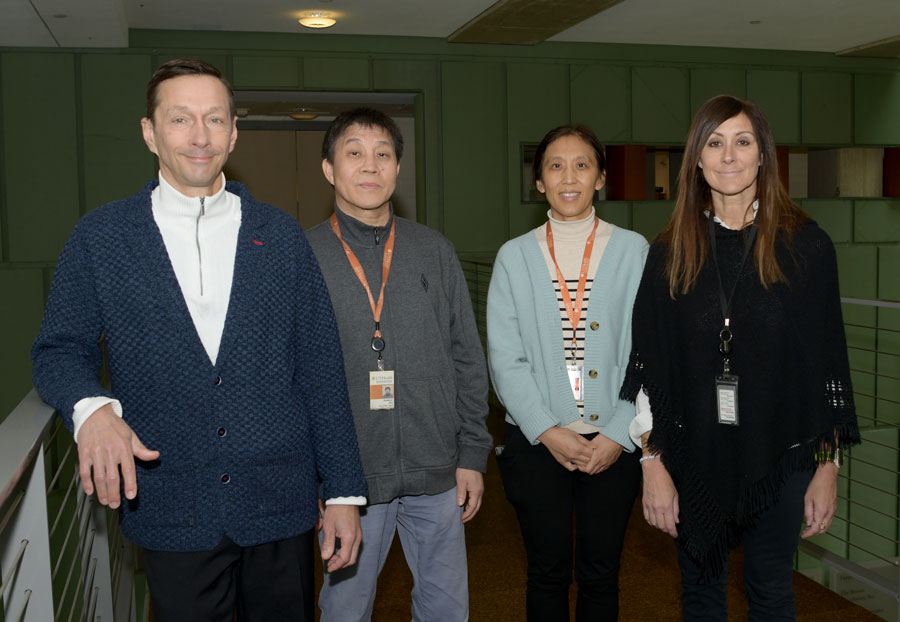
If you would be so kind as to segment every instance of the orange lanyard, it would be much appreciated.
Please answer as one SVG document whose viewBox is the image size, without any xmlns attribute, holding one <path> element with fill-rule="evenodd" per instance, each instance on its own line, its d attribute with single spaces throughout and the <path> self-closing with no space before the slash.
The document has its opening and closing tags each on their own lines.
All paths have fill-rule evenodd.
<svg viewBox="0 0 900 622">
<path fill-rule="evenodd" d="M 332 214 L 330 221 L 330 226 L 341 243 L 353 270 L 366 291 L 372 310 L 375 323 L 375 330 L 372 344 L 373 350 L 379 353 L 379 359 L 385 343 L 382 338 L 379 324 L 384 302 L 384 293 L 390 270 L 395 237 L 395 222 L 392 218 L 391 230 L 384 246 L 382 280 L 379 298 L 376 304 L 369 286 L 363 269 L 358 259 L 342 237 L 336 214 Z"/>
<path fill-rule="evenodd" d="M 555 257 L 553 237 L 550 220 L 546 224 L 546 236 L 549 253 L 555 265 L 560 291 L 568 317 L 572 326 L 573 334 L 572 346 L 574 351 L 577 345 L 576 334 L 581 315 L 585 289 L 595 235 L 599 222 L 599 218 L 595 217 L 594 225 L 586 242 L 581 267 L 574 305 L 565 279 L 559 267 Z"/>
</svg>

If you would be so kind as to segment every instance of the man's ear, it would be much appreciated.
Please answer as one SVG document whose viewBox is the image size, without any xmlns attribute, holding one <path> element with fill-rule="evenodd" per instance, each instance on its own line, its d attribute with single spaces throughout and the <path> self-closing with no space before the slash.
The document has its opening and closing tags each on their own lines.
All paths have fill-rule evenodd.
<svg viewBox="0 0 900 622">
<path fill-rule="evenodd" d="M 152 120 L 144 116 L 141 120 L 142 135 L 146 145 L 151 152 L 158 155 L 158 152 L 155 145 L 155 140 L 153 124 Z"/>
<path fill-rule="evenodd" d="M 333 164 L 329 162 L 327 158 L 323 158 L 322 163 L 322 167 L 323 173 L 327 180 L 332 186 L 334 185 Z"/>
</svg>

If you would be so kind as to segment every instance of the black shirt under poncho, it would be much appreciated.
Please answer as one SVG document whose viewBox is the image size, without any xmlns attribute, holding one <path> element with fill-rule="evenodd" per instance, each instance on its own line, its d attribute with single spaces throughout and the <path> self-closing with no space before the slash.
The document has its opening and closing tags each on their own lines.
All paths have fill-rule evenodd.
<svg viewBox="0 0 900 622">
<path fill-rule="evenodd" d="M 715 263 L 709 255 L 691 292 L 671 298 L 665 272 L 667 245 L 657 242 L 650 249 L 633 312 L 633 349 L 621 397 L 633 401 L 642 385 L 649 396 L 653 419 L 650 447 L 658 451 L 679 492 L 680 523 L 677 543 L 707 570 L 716 573 L 753 519 L 777 500 L 786 477 L 800 470 L 811 470 L 824 457 L 817 450 L 833 448 L 836 436 L 839 447 L 859 443 L 839 296 L 835 251 L 831 240 L 813 221 L 806 221 L 785 245 L 786 235 L 776 242 L 777 260 L 787 280 L 766 289 L 761 285 L 751 250 L 732 300 L 731 372 L 739 377 L 739 426 L 718 424 L 714 378 L 723 372 L 723 360 L 717 349 L 723 321 Z M 716 224 L 717 257 L 726 296 L 730 292 L 740 266 L 747 231 L 733 231 Z"/>
</svg>

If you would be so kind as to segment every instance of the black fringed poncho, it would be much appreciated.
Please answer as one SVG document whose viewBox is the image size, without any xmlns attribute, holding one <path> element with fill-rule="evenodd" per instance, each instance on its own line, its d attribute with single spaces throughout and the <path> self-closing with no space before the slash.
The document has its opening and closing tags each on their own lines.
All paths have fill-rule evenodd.
<svg viewBox="0 0 900 622">
<path fill-rule="evenodd" d="M 785 237 L 776 243 L 777 260 L 788 281 L 762 288 L 751 251 L 732 300 L 731 372 L 739 377 L 739 426 L 718 424 L 714 378 L 722 372 L 722 357 L 717 350 L 723 322 L 715 264 L 708 256 L 690 293 L 671 299 L 665 272 L 667 246 L 658 242 L 652 245 L 636 299 L 633 316 L 633 349 L 621 397 L 633 401 L 642 385 L 649 396 L 653 418 L 650 446 L 659 453 L 678 490 L 680 513 L 678 544 L 710 572 L 716 573 L 754 518 L 778 500 L 785 479 L 794 472 L 812 469 L 823 457 L 815 452 L 838 445 L 844 447 L 859 442 L 839 296 L 835 252 L 831 240 L 813 221 L 806 221 L 785 245 Z M 735 282 L 746 238 L 745 233 L 716 226 L 717 254 L 726 296 Z"/>
</svg>

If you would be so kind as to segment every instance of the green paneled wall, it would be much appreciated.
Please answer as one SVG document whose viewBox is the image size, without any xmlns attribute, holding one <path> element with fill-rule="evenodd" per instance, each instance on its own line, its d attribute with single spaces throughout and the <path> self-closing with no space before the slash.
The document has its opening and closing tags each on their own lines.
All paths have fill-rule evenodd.
<svg viewBox="0 0 900 622">
<path fill-rule="evenodd" d="M 784 145 L 800 144 L 800 74 L 795 71 L 752 69 L 747 72 L 747 96 L 760 104 L 765 111 L 777 143 Z"/>
<path fill-rule="evenodd" d="M 440 76 L 438 62 L 431 60 L 375 60 L 373 64 L 374 90 L 386 91 L 417 92 L 416 107 L 416 149 L 418 160 L 415 164 L 415 171 L 425 171 L 424 175 L 417 175 L 417 186 L 418 220 L 436 228 L 440 228 L 440 188 L 441 170 L 440 133 L 425 129 L 434 126 L 436 120 L 441 118 Z M 401 163 L 402 170 L 405 165 Z"/>
<path fill-rule="evenodd" d="M 134 193 L 150 177 L 156 173 L 156 160 L 146 147 L 141 136 L 140 119 L 146 115 L 145 91 L 148 74 L 154 69 L 149 55 L 111 55 L 91 54 L 80 58 L 80 98 L 82 114 L 81 169 L 84 192 L 83 210 L 87 210 Z"/>
<path fill-rule="evenodd" d="M 855 200 L 855 227 L 854 242 L 900 242 L 900 199 L 888 200 Z"/>
<path fill-rule="evenodd" d="M 842 296 L 867 299 L 873 299 L 877 297 L 877 248 L 873 246 L 840 246 L 836 248 L 839 273 L 839 278 Z"/>
<path fill-rule="evenodd" d="M 303 84 L 299 59 L 295 56 L 241 56 L 232 57 L 232 84 L 235 89 L 296 89 Z"/>
<path fill-rule="evenodd" d="M 4 259 L 15 262 L 55 261 L 80 213 L 79 152 L 79 120 L 75 54 L 5 53 L 0 56 L 0 101 L 2 105 L 2 131 L 3 139 L 5 234 Z"/>
<path fill-rule="evenodd" d="M 800 202 L 802 208 L 829 235 L 835 244 L 847 243 L 853 241 L 853 202 L 849 200 L 811 200 L 807 199 Z"/>
<path fill-rule="evenodd" d="M 740 69 L 693 69 L 690 74 L 691 84 L 690 96 L 691 100 L 690 112 L 692 116 L 706 100 L 714 96 L 722 94 L 727 94 L 742 98 L 746 98 L 747 84 L 746 70 Z"/>
<path fill-rule="evenodd" d="M 633 229 L 632 212 L 631 204 L 628 202 L 604 201 L 598 203 L 597 208 L 597 213 L 598 217 L 616 226 L 627 229 Z"/>
<path fill-rule="evenodd" d="M 634 143 L 661 144 L 682 144 L 686 138 L 691 118 L 689 87 L 689 73 L 687 69 L 674 67 L 637 67 L 632 70 L 632 134 Z"/>
<path fill-rule="evenodd" d="M 897 103 L 900 99 L 900 75 L 868 74 L 855 74 L 854 85 L 854 126 L 855 132 L 854 141 L 858 144 L 885 145 L 900 145 L 900 108 Z"/>
<path fill-rule="evenodd" d="M 507 176 L 505 69 L 501 63 L 445 62 L 441 66 L 442 88 L 441 138 L 443 147 L 443 213 L 444 231 L 456 245 L 459 252 L 474 251 L 496 248 L 508 238 L 508 189 L 505 183 Z"/>
<path fill-rule="evenodd" d="M 143 114 L 144 85 L 153 67 L 174 57 L 197 57 L 219 66 L 238 89 L 283 90 L 394 91 L 415 93 L 418 219 L 445 232 L 461 252 L 493 253 L 506 239 L 541 222 L 546 205 L 521 200 L 521 144 L 536 141 L 551 127 L 566 122 L 588 123 L 606 143 L 682 144 L 694 110 L 709 96 L 723 92 L 752 97 L 766 109 L 779 145 L 900 145 L 900 65 L 896 60 L 841 58 L 828 54 L 689 47 L 555 43 L 528 46 L 455 45 L 438 39 L 215 32 L 131 31 L 131 48 L 114 50 L 0 50 L 0 270 L 5 300 L 33 299 L 43 288 L 61 247 L 79 215 L 103 202 L 132 193 L 156 171 L 140 137 L 138 121 Z M 897 248 L 900 214 L 892 201 L 866 200 L 803 202 L 837 242 L 845 296 L 898 298 Z M 599 206 L 603 217 L 652 238 L 667 223 L 672 202 L 612 202 Z M 3 318 L 3 343 L 18 343 L 7 359 L 14 366 L 28 366 L 24 344 L 31 341 L 39 317 L 40 298 Z M 3 397 L 18 396 L 27 388 L 27 372 L 4 384 Z M 855 307 L 847 310 L 848 318 L 876 327 L 875 310 Z"/>
<path fill-rule="evenodd" d="M 0 350 L 0 375 L 3 379 L 0 395 L 0 423 L 31 388 L 30 348 L 39 326 L 44 302 L 42 269 L 32 269 L 8 270 L 0 269 L 0 290 L 3 294 L 5 301 L 0 307 L 0 326 L 2 326 L 2 342 L 3 346 Z"/>
<path fill-rule="evenodd" d="M 882 268 L 879 272 L 879 278 L 878 291 L 880 299 L 900 302 L 900 246 L 884 246 L 879 248 L 878 254 L 879 264 Z M 897 376 L 900 377 L 900 371 L 898 371 Z M 900 351 L 896 354 L 900 355 Z"/>
<path fill-rule="evenodd" d="M 803 72 L 802 80 L 802 140 L 807 145 L 824 144 L 850 144 L 853 140 L 852 107 L 853 100 L 852 75 L 848 73 Z"/>
<path fill-rule="evenodd" d="M 675 201 L 667 200 L 665 201 L 640 201 L 632 203 L 632 229 L 645 237 L 649 243 L 663 230 L 670 220 Z"/>
<path fill-rule="evenodd" d="M 311 89 L 328 89 L 365 90 L 370 88 L 370 68 L 368 59 L 346 58 L 323 58 L 307 57 L 303 59 L 304 87 Z"/>
<path fill-rule="evenodd" d="M 573 64 L 570 69 L 570 90 L 571 122 L 575 124 L 585 124 L 592 128 L 603 143 L 629 143 L 631 139 L 631 74 L 628 67 L 617 66 Z"/>
<path fill-rule="evenodd" d="M 510 210 L 509 219 L 509 233 L 512 238 L 533 228 L 545 220 L 547 207 L 544 203 L 533 203 L 522 201 L 523 168 L 522 163 L 522 143 L 538 143 L 549 130 L 569 122 L 569 78 L 567 66 L 562 64 L 533 64 L 511 63 L 507 67 L 507 161 Z"/>
</svg>

